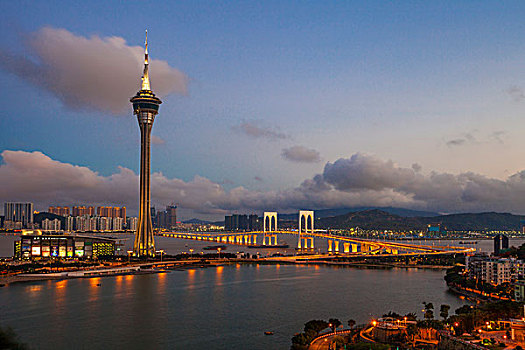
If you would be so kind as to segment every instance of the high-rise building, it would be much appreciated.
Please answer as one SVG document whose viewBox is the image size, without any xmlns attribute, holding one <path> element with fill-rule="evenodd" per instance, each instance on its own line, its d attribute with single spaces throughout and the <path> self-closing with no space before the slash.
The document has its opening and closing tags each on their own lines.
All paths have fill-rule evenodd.
<svg viewBox="0 0 525 350">
<path fill-rule="evenodd" d="M 134 248 L 134 255 L 138 257 L 155 255 L 155 249 L 153 235 L 153 229 L 151 217 L 150 206 L 151 195 L 150 194 L 150 152 L 151 132 L 155 117 L 157 115 L 161 100 L 155 96 L 150 87 L 149 74 L 147 32 L 146 33 L 144 69 L 142 80 L 141 89 L 131 100 L 134 113 L 137 117 L 141 133 L 140 189 L 140 195 L 138 227 L 135 235 Z"/>
<path fill-rule="evenodd" d="M 170 205 L 166 207 L 167 219 L 167 223 L 166 228 L 170 229 L 174 229 L 177 225 L 177 206 L 176 206 L 173 204 Z"/>
<path fill-rule="evenodd" d="M 501 244 L 501 237 L 498 233 L 494 238 L 493 240 L 494 246 L 494 255 L 496 255 L 496 256 L 500 254 Z"/>
<path fill-rule="evenodd" d="M 127 217 L 126 226 L 127 230 L 135 232 L 137 229 L 138 222 L 138 218 L 136 217 L 129 217 L 128 219 Z"/>
<path fill-rule="evenodd" d="M 97 215 L 101 217 L 109 217 L 111 218 L 120 217 L 124 219 L 126 218 L 126 208 L 124 207 L 98 206 L 100 207 L 97 207 Z"/>
<path fill-rule="evenodd" d="M 48 208 L 48 212 L 53 214 L 62 216 L 67 217 L 68 215 L 69 217 L 70 211 L 69 207 L 62 207 L 58 206 L 56 207 L 51 206 Z"/>
<path fill-rule="evenodd" d="M 87 207 L 85 206 L 73 206 L 72 211 L 72 216 L 83 216 L 87 215 L 88 216 L 94 216 L 95 214 L 95 208 L 92 206 Z"/>
<path fill-rule="evenodd" d="M 241 215 L 237 214 L 234 214 L 230 216 L 225 216 L 225 231 L 241 231 L 256 230 L 258 227 L 258 219 L 257 215 L 250 215 L 249 217 L 245 214 Z"/>
<path fill-rule="evenodd" d="M 155 227 L 160 228 L 172 229 L 176 228 L 177 224 L 177 216 L 176 212 L 177 208 L 174 204 L 170 204 L 172 205 L 167 206 L 165 211 L 160 211 L 156 212 L 155 220 L 153 221 Z"/>
<path fill-rule="evenodd" d="M 33 208 L 33 203 L 22 203 L 6 202 L 4 205 L 4 211 L 5 221 L 9 221 L 14 223 L 19 222 L 23 227 L 27 227 L 33 224 L 34 213 Z"/>
<path fill-rule="evenodd" d="M 74 229 L 74 219 L 76 219 L 72 216 L 67 216 L 65 220 L 65 230 L 69 232 L 73 231 Z"/>
<path fill-rule="evenodd" d="M 55 232 L 60 231 L 61 227 L 61 221 L 57 219 L 51 220 L 47 218 L 42 221 L 42 230 Z"/>
</svg>

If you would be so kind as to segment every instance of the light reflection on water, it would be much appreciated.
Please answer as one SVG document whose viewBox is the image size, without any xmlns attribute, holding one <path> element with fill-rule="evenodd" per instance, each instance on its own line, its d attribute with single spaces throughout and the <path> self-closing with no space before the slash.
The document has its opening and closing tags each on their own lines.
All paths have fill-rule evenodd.
<svg viewBox="0 0 525 350">
<path fill-rule="evenodd" d="M 157 349 L 227 349 L 288 349 L 292 335 L 301 330 L 305 322 L 311 319 L 337 317 L 344 322 L 350 318 L 364 322 L 392 310 L 402 313 L 420 311 L 422 301 L 432 302 L 438 307 L 443 303 L 450 304 L 452 311 L 465 302 L 446 292 L 442 271 L 410 269 L 372 270 L 338 267 L 254 264 L 222 266 L 214 268 L 192 269 L 157 274 L 120 276 L 11 285 L 0 289 L 0 325 L 11 325 L 24 340 L 38 349 L 73 348 L 107 349 L 112 348 L 143 349 L 155 344 Z M 276 334 L 271 337 L 263 336 L 268 329 Z"/>
</svg>

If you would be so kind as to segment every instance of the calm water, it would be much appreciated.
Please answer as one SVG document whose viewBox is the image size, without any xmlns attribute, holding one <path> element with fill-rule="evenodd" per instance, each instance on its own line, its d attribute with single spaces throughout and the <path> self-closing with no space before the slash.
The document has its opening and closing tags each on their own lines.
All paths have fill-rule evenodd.
<svg viewBox="0 0 525 350">
<path fill-rule="evenodd" d="M 301 330 L 304 323 L 310 319 L 336 317 L 344 321 L 354 317 L 360 324 L 391 310 L 402 312 L 421 312 L 421 301 L 433 302 L 436 307 L 443 303 L 451 305 L 453 311 L 464 302 L 446 291 L 442 271 L 407 269 L 381 270 L 285 265 L 232 265 L 216 268 L 192 269 L 161 274 L 53 281 L 25 284 L 16 284 L 0 288 L 0 325 L 11 325 L 24 340 L 38 349 L 143 349 L 148 347 L 158 349 L 288 349 L 292 335 Z M 274 330 L 275 336 L 264 336 L 266 330 Z"/>
<path fill-rule="evenodd" d="M 353 318 L 359 323 L 366 322 L 391 310 L 402 313 L 418 312 L 421 317 L 422 301 L 433 302 L 437 309 L 443 303 L 451 305 L 453 311 L 465 302 L 449 293 L 443 280 L 444 271 L 408 269 L 376 270 L 348 268 L 283 265 L 254 265 L 235 265 L 203 269 L 192 269 L 159 274 L 53 281 L 11 285 L 0 289 L 0 325 L 10 325 L 27 342 L 37 349 L 145 349 L 288 349 L 292 335 L 301 330 L 305 322 L 312 319 L 336 317 L 344 321 Z M 157 246 L 172 254 L 194 249 L 196 253 L 211 243 L 156 237 Z M 0 256 L 12 255 L 13 237 L 3 236 L 0 240 Z M 491 251 L 492 241 L 479 241 L 477 247 L 484 251 Z M 244 250 L 253 251 L 242 247 L 230 246 L 228 251 Z M 263 331 L 275 331 L 274 336 L 264 336 Z M 293 236 L 285 238 L 291 245 L 296 242 Z M 435 241 L 436 245 L 450 244 L 450 241 Z M 510 244 L 519 245 L 522 241 L 514 241 Z M 318 248 L 325 245 L 320 242 L 316 242 Z M 127 246 L 133 241 L 128 239 Z"/>
</svg>

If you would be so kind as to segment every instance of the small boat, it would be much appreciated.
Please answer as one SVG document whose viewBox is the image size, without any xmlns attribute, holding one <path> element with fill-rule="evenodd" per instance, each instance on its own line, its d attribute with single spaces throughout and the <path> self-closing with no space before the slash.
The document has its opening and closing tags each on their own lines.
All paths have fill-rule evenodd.
<svg viewBox="0 0 525 350">
<path fill-rule="evenodd" d="M 267 335 L 272 335 L 275 333 L 271 331 L 265 331 L 264 334 Z"/>
<path fill-rule="evenodd" d="M 101 286 L 100 282 L 98 285 L 97 283 L 97 286 Z"/>
</svg>

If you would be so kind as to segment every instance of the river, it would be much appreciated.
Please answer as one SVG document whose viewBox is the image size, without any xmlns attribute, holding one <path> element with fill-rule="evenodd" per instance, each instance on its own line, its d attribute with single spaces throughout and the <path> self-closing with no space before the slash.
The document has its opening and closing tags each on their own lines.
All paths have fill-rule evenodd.
<svg viewBox="0 0 525 350">
<path fill-rule="evenodd" d="M 401 313 L 416 312 L 421 317 L 422 302 L 433 302 L 438 315 L 440 304 L 451 305 L 451 313 L 466 302 L 447 291 L 443 271 L 416 269 L 362 269 L 342 267 L 291 265 L 236 264 L 210 268 L 180 270 L 167 273 L 13 284 L 0 288 L 0 325 L 12 327 L 22 339 L 36 349 L 145 349 L 288 349 L 292 335 L 302 330 L 303 324 L 312 319 L 338 318 L 345 324 L 350 317 L 359 323 L 368 322 L 391 310 Z M 189 241 L 171 240 L 171 243 L 184 250 Z M 0 237 L 0 248 L 12 243 L 12 237 Z M 274 336 L 265 336 L 263 331 L 274 331 Z"/>
</svg>

